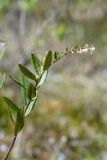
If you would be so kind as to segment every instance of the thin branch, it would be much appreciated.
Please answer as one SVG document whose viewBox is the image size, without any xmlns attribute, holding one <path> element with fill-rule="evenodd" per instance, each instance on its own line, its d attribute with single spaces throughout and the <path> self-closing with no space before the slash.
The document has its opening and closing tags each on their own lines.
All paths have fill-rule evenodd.
<svg viewBox="0 0 107 160">
<path fill-rule="evenodd" d="M 17 136 L 14 136 L 9 148 L 6 154 L 2 160 L 7 160 L 10 154 L 11 150 L 12 150 L 16 140 Z M 25 111 L 26 111 L 28 107 L 31 102 L 31 101 L 30 99 L 25 109 Z"/>
<path fill-rule="evenodd" d="M 66 53 L 62 53 L 61 57 L 60 55 L 60 59 L 53 61 L 51 65 L 52 65 L 58 61 L 63 57 L 66 55 L 71 54 L 80 54 L 90 52 L 91 54 L 94 50 L 95 52 L 95 47 L 93 46 L 89 47 L 85 47 L 81 48 L 81 47 L 74 49 L 76 48 L 74 48 L 70 50 L 65 52 Z"/>
<path fill-rule="evenodd" d="M 7 158 L 8 158 L 13 147 L 15 143 L 17 136 L 14 136 L 9 148 L 6 154 L 2 160 L 7 160 Z"/>
</svg>

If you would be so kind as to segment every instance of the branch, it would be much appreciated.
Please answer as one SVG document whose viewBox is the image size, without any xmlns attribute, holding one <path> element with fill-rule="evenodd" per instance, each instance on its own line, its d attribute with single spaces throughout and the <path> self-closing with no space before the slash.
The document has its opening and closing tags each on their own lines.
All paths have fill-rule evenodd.
<svg viewBox="0 0 107 160">
<path fill-rule="evenodd" d="M 86 53 L 90 52 L 92 54 L 94 50 L 95 52 L 95 47 L 93 46 L 89 47 L 88 46 L 84 47 L 81 47 L 73 48 L 70 50 L 69 51 L 67 47 L 67 51 L 64 53 L 62 53 L 61 57 L 60 55 L 60 59 L 53 61 L 51 65 L 52 65 L 58 61 L 59 60 L 66 55 L 71 54 L 79 54 Z"/>
<path fill-rule="evenodd" d="M 7 160 L 7 158 L 8 158 L 13 147 L 16 140 L 17 136 L 14 136 L 11 144 L 10 145 L 10 146 L 5 156 L 2 160 Z"/>
</svg>

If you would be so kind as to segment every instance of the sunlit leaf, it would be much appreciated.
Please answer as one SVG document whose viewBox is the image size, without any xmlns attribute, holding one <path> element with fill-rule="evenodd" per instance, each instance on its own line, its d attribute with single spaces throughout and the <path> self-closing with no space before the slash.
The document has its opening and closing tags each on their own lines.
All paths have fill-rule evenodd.
<svg viewBox="0 0 107 160">
<path fill-rule="evenodd" d="M 19 64 L 19 67 L 21 71 L 24 75 L 30 79 L 35 80 L 36 82 L 36 78 L 34 74 L 23 65 L 21 64 Z"/>
<path fill-rule="evenodd" d="M 37 101 L 37 94 L 36 96 L 30 103 L 26 111 L 25 116 L 28 116 L 32 111 Z"/>
<path fill-rule="evenodd" d="M 45 80 L 47 79 L 48 71 L 44 71 L 41 75 L 39 79 L 38 78 L 38 82 L 37 87 L 39 87 L 44 84 Z"/>
<path fill-rule="evenodd" d="M 44 57 L 43 68 L 44 71 L 49 70 L 47 69 L 51 66 L 52 60 L 52 51 L 50 50 L 49 49 L 48 54 L 47 52 L 45 59 Z"/>
<path fill-rule="evenodd" d="M 31 56 L 31 61 L 34 68 L 37 74 L 40 75 L 41 69 L 41 63 L 39 59 L 36 55 L 37 54 L 32 53 Z"/>
</svg>

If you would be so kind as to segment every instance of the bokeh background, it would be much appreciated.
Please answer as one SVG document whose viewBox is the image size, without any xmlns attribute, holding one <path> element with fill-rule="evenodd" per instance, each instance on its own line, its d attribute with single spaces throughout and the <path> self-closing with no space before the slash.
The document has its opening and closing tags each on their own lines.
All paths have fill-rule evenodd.
<svg viewBox="0 0 107 160">
<path fill-rule="evenodd" d="M 2 96 L 4 95 L 9 97 L 19 104 L 22 104 L 20 88 L 17 86 L 9 79 L 8 75 L 11 74 L 18 78 L 19 72 L 17 64 L 22 63 L 31 68 L 29 58 L 32 51 L 35 51 L 38 56 L 42 59 L 48 49 L 61 52 L 67 47 L 82 43 L 83 44 L 94 44 L 96 51 L 92 54 L 76 54 L 67 56 L 57 63 L 51 68 L 46 82 L 39 92 L 39 99 L 37 104 L 31 115 L 27 120 L 23 131 L 18 138 L 13 151 L 11 159 L 24 160 L 102 160 L 107 160 L 107 1 L 105 0 L 0 0 L 0 39 L 4 41 L 7 46 L 2 59 L 0 62 L 0 73 L 6 73 L 5 81 L 0 94 Z M 7 107 L 2 98 L 0 98 L 0 158 L 4 155 L 10 142 L 13 134 L 13 126 L 9 117 Z"/>
</svg>

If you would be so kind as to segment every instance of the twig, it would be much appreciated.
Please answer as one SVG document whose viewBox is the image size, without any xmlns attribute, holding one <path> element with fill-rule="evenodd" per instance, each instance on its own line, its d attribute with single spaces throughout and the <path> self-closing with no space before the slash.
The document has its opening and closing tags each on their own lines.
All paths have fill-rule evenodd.
<svg viewBox="0 0 107 160">
<path fill-rule="evenodd" d="M 13 147 L 15 143 L 17 136 L 14 136 L 9 148 L 5 156 L 2 160 L 7 160 L 7 158 L 8 158 Z"/>
<path fill-rule="evenodd" d="M 12 150 L 17 137 L 18 136 L 14 136 L 9 148 L 6 154 L 2 160 L 7 160 L 8 156 L 9 157 L 11 150 Z M 30 99 L 25 109 L 25 111 L 26 111 L 31 101 Z"/>
<path fill-rule="evenodd" d="M 95 47 L 93 46 L 91 47 L 86 47 L 82 48 L 80 47 L 76 49 L 74 48 L 69 51 L 64 52 L 66 53 L 62 53 L 61 57 L 60 55 L 60 59 L 63 57 L 66 55 L 71 54 L 76 54 L 77 53 L 78 54 L 90 52 L 93 53 L 91 52 L 95 51 Z M 53 61 L 51 65 L 52 65 L 58 61 L 59 59 L 54 61 Z"/>
</svg>

